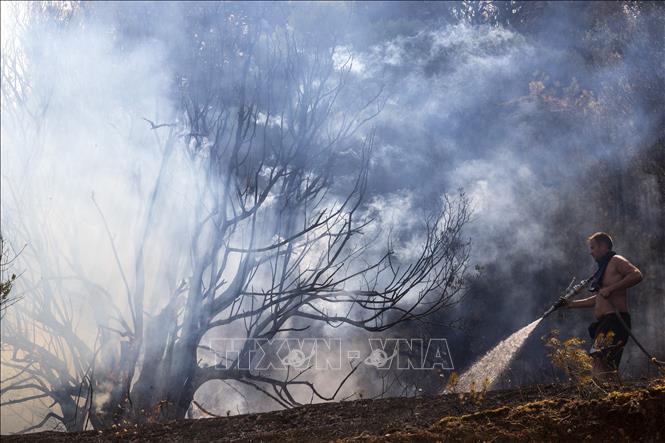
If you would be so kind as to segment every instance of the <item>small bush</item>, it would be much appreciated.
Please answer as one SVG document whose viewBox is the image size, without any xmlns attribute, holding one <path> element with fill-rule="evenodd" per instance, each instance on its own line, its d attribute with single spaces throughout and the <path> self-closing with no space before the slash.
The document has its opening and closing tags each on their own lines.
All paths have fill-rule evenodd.
<svg viewBox="0 0 665 443">
<path fill-rule="evenodd" d="M 548 355 L 553 365 L 564 372 L 570 381 L 582 385 L 590 383 L 592 380 L 591 370 L 592 366 L 592 359 L 582 347 L 585 341 L 577 337 L 573 337 L 563 340 L 559 338 L 559 331 L 554 329 L 546 336 L 542 337 L 546 347 L 550 349 Z"/>
</svg>

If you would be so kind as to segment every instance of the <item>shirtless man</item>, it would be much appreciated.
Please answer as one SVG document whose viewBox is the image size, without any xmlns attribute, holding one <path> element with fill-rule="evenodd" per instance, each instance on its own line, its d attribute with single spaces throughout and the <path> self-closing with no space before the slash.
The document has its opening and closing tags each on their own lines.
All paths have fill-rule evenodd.
<svg viewBox="0 0 665 443">
<path fill-rule="evenodd" d="M 607 380 L 607 375 L 613 371 L 617 371 L 624 347 L 629 337 L 629 333 L 616 315 L 615 310 L 618 310 L 626 326 L 631 327 L 630 316 L 628 312 L 627 289 L 639 283 L 643 278 L 641 271 L 623 257 L 612 252 L 613 243 L 611 237 L 603 232 L 597 232 L 587 239 L 590 254 L 598 264 L 599 268 L 589 289 L 594 295 L 588 298 L 567 302 L 566 308 L 594 308 L 594 315 L 597 320 L 589 326 L 589 332 L 594 343 L 590 353 L 593 358 L 592 375 L 599 380 Z"/>
</svg>

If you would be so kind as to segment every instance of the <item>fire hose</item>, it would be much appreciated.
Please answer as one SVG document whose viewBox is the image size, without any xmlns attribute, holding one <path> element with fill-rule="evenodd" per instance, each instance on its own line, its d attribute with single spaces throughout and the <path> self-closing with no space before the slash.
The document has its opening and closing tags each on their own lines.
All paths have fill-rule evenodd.
<svg viewBox="0 0 665 443">
<path fill-rule="evenodd" d="M 651 362 L 659 368 L 665 368 L 665 362 L 658 360 L 644 348 L 631 331 L 631 330 L 624 321 L 619 311 L 613 303 L 609 300 L 608 300 L 621 324 L 628 333 L 629 335 L 637 345 L 640 350 L 648 357 Z"/>
</svg>

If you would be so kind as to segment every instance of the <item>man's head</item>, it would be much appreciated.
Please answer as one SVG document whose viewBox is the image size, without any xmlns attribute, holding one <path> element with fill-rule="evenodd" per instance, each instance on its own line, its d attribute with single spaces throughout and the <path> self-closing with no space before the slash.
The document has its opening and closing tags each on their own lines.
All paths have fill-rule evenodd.
<svg viewBox="0 0 665 443">
<path fill-rule="evenodd" d="M 604 232 L 596 232 L 590 236 L 587 240 L 588 245 L 590 254 L 594 259 L 594 260 L 598 261 L 609 252 L 612 250 L 613 244 L 612 238 L 608 234 Z"/>
</svg>

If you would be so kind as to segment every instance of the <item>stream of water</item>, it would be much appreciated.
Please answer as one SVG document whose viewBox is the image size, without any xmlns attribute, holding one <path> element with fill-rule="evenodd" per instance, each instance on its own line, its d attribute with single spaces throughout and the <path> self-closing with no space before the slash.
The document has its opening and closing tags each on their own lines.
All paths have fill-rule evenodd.
<svg viewBox="0 0 665 443">
<path fill-rule="evenodd" d="M 459 392 L 466 392 L 471 391 L 472 387 L 476 390 L 482 390 L 485 385 L 489 389 L 500 375 L 510 364 L 519 350 L 524 344 L 526 340 L 542 320 L 542 317 L 512 334 L 490 350 L 461 375 L 456 385 L 455 390 Z"/>
</svg>

